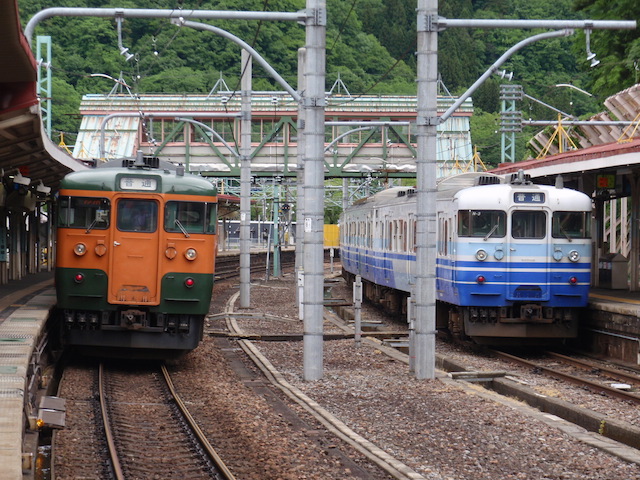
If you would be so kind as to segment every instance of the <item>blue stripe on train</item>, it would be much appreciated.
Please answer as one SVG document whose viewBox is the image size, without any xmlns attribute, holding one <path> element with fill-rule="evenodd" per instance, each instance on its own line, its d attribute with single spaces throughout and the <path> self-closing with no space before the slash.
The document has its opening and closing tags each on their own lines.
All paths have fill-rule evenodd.
<svg viewBox="0 0 640 480">
<path fill-rule="evenodd" d="M 533 302 L 556 307 L 582 307 L 587 305 L 590 280 L 590 263 L 552 262 L 548 263 L 526 262 L 518 262 L 516 267 L 507 272 L 505 262 L 451 261 L 447 259 L 438 259 L 436 267 L 436 285 L 438 300 L 460 305 L 495 306 L 509 305 L 515 302 Z M 415 255 L 390 252 L 383 253 L 356 247 L 342 247 L 341 254 L 343 267 L 348 271 L 378 284 L 409 291 L 414 279 L 407 271 L 406 262 L 415 262 Z M 481 273 L 487 281 L 481 285 L 477 283 L 477 278 Z M 578 281 L 576 285 L 569 284 L 569 279 L 574 275 Z M 399 266 L 403 267 L 399 274 Z"/>
</svg>

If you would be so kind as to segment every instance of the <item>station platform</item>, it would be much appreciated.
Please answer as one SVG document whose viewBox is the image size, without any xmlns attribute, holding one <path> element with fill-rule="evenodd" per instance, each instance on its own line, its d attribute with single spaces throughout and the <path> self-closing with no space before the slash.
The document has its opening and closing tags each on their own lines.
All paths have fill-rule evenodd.
<svg viewBox="0 0 640 480">
<path fill-rule="evenodd" d="M 580 322 L 579 339 L 580 343 L 579 348 L 633 365 L 640 365 L 640 292 L 631 292 L 627 290 L 620 290 L 592 288 L 589 295 L 589 305 L 587 317 Z"/>
<path fill-rule="evenodd" d="M 0 286 L 0 480 L 15 480 L 23 478 L 23 435 L 25 431 L 25 424 L 28 420 L 25 407 L 32 400 L 27 379 L 34 366 L 34 360 L 37 356 L 37 349 L 51 308 L 55 303 L 54 277 L 53 272 L 45 272 L 38 274 L 32 274 L 19 281 Z M 27 455 L 25 466 L 30 467 L 34 459 Z"/>
</svg>

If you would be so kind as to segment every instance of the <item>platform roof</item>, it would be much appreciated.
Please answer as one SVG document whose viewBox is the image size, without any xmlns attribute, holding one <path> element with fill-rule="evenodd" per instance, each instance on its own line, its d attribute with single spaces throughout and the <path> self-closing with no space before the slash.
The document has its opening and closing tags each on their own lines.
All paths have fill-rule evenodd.
<svg viewBox="0 0 640 480">
<path fill-rule="evenodd" d="M 40 180 L 46 185 L 56 189 L 61 178 L 68 172 L 86 168 L 82 163 L 74 159 L 49 139 L 43 127 L 37 90 L 37 64 L 26 39 L 23 34 L 18 15 L 17 0 L 0 2 L 0 77 L 0 169 L 4 176 L 8 176 L 20 170 L 22 174 L 36 183 Z"/>
</svg>

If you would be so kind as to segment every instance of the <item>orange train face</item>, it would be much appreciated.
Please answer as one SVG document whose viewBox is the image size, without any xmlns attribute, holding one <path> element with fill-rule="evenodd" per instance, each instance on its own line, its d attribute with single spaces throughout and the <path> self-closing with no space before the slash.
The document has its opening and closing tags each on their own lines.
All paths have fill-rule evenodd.
<svg viewBox="0 0 640 480">
<path fill-rule="evenodd" d="M 70 174 L 63 181 L 59 195 L 56 276 L 58 307 L 63 317 L 65 342 L 72 344 L 188 350 L 195 347 L 201 338 L 204 318 L 209 308 L 217 247 L 217 192 L 209 182 L 199 177 L 181 176 L 166 171 L 113 168 L 98 169 Z"/>
</svg>

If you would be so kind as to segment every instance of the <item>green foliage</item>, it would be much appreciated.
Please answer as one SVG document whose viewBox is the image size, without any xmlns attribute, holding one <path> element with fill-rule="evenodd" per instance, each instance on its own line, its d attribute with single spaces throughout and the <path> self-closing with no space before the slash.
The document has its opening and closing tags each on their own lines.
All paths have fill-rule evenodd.
<svg viewBox="0 0 640 480">
<path fill-rule="evenodd" d="M 80 103 L 79 99 L 73 87 L 62 79 L 52 78 L 52 125 L 56 126 L 55 131 L 75 134 L 78 130 L 80 123 L 79 109 Z M 51 138 L 56 138 L 53 134 Z"/>
<path fill-rule="evenodd" d="M 122 74 L 135 93 L 207 93 L 222 74 L 231 89 L 238 89 L 240 46 L 213 33 L 172 25 L 168 19 L 125 19 L 122 24 L 122 43 L 136 56 L 129 62 L 119 53 L 116 23 L 113 18 L 77 17 L 56 17 L 42 21 L 35 34 L 51 35 L 53 43 L 53 76 L 63 97 L 54 99 L 54 129 L 69 131 L 77 120 L 68 115 L 72 105 L 78 105 L 82 94 L 111 91 L 113 83 L 107 79 L 90 77 L 91 73 L 102 73 L 117 78 Z M 327 91 L 339 76 L 351 93 L 411 95 L 416 93 L 416 0 L 327 0 Z M 522 85 L 526 94 L 559 110 L 584 118 L 601 110 L 604 98 L 637 82 L 640 54 L 640 30 L 598 30 L 591 33 L 591 47 L 602 63 L 592 70 L 585 59 L 584 33 L 534 43 L 518 51 L 501 68 L 514 72 L 513 82 Z M 637 19 L 640 15 L 640 2 L 631 0 L 439 0 L 439 15 L 446 18 L 563 19 Z M 452 93 L 461 94 L 507 50 L 518 42 L 539 32 L 514 29 L 450 28 L 440 33 L 438 66 L 443 82 Z M 297 84 L 297 50 L 305 44 L 305 27 L 294 22 L 271 22 L 219 20 L 207 22 L 237 36 L 254 47 L 294 89 Z M 237 10 L 295 12 L 305 8 L 306 0 L 182 0 L 178 2 L 166 0 L 57 0 L 56 7 L 107 7 L 161 9 Z M 506 82 L 492 76 L 473 96 L 477 119 L 472 120 L 474 141 L 492 150 L 482 153 L 494 163 L 496 156 L 492 153 L 499 140 L 495 126 L 488 128 L 500 108 L 499 85 Z M 538 102 L 526 100 L 519 105 L 526 119 L 554 119 L 556 113 Z M 254 64 L 254 89 L 259 90 L 283 90 L 260 66 Z M 19 0 L 23 25 L 38 11 L 51 5 L 41 0 Z M 558 83 L 569 83 L 594 93 L 595 98 L 564 88 L 554 88 Z"/>
</svg>

